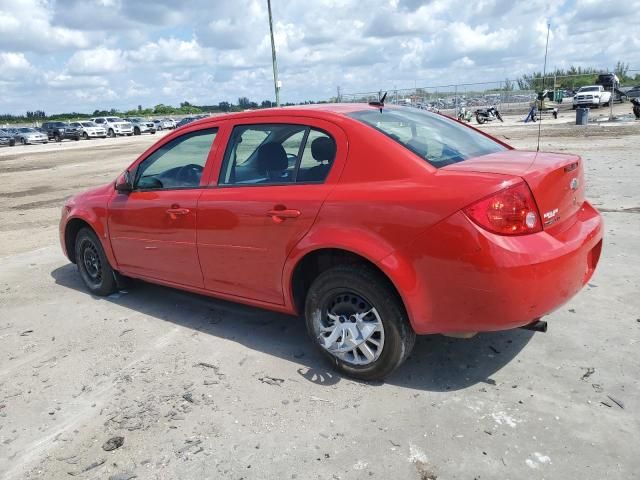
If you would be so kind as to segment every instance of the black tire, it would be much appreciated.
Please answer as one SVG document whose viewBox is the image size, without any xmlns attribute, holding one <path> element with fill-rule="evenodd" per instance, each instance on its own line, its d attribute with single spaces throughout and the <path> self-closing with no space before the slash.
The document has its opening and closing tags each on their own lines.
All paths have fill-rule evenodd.
<svg viewBox="0 0 640 480">
<path fill-rule="evenodd" d="M 116 135 L 113 129 L 109 129 L 108 132 L 108 137 L 113 138 L 117 137 L 116 136 Z"/>
<path fill-rule="evenodd" d="M 59 134 L 55 134 L 54 136 L 54 140 L 57 142 L 61 142 L 62 139 Z"/>
<path fill-rule="evenodd" d="M 476 115 L 476 120 L 478 124 L 483 124 L 485 123 L 485 119 L 482 117 L 478 115 Z"/>
<path fill-rule="evenodd" d="M 576 105 L 572 105 L 572 110 L 576 110 L 577 108 L 577 106 Z"/>
<path fill-rule="evenodd" d="M 89 138 L 89 134 L 88 136 L 87 132 L 83 132 L 83 136 L 84 140 L 88 140 Z"/>
<path fill-rule="evenodd" d="M 78 233 L 76 237 L 75 248 L 75 254 L 76 264 L 81 277 L 85 285 L 92 294 L 100 296 L 105 296 L 109 295 L 117 290 L 117 286 L 114 272 L 109 263 L 99 240 L 95 233 L 90 228 L 82 228 Z"/>
<path fill-rule="evenodd" d="M 10 139 L 9 142 L 9 146 L 11 147 L 15 146 L 15 139 Z"/>
<path fill-rule="evenodd" d="M 141 135 L 141 132 L 139 128 L 137 126 L 134 130 L 134 134 L 137 135 Z"/>
<path fill-rule="evenodd" d="M 156 131 L 152 131 L 149 133 L 154 134 L 156 133 Z"/>
<path fill-rule="evenodd" d="M 81 136 L 79 135 L 74 138 L 75 141 L 79 141 L 81 138 Z"/>
<path fill-rule="evenodd" d="M 496 111 L 496 116 L 502 123 L 503 121 L 503 119 L 500 113 Z"/>
<path fill-rule="evenodd" d="M 315 345 L 336 369 L 349 376 L 362 380 L 380 380 L 392 373 L 409 355 L 415 342 L 415 334 L 409 324 L 406 312 L 400 299 L 385 277 L 374 269 L 366 265 L 341 265 L 326 270 L 315 279 L 308 292 L 305 305 L 305 314 L 307 330 Z M 356 365 L 335 356 L 321 346 L 315 333 L 314 324 L 326 317 L 330 307 L 343 295 L 351 295 L 361 298 L 378 312 L 384 331 L 384 339 L 381 352 L 373 362 L 365 365 Z"/>
<path fill-rule="evenodd" d="M 21 144 L 23 145 L 27 145 L 26 139 L 25 138 L 21 138 Z"/>
</svg>

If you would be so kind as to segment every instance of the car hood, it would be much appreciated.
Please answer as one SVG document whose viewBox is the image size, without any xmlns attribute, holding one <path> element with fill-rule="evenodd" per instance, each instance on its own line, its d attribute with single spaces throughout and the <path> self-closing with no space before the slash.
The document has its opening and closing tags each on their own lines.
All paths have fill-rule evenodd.
<svg viewBox="0 0 640 480">
<path fill-rule="evenodd" d="M 114 190 L 114 181 L 101 186 L 91 188 L 77 194 L 71 197 L 66 201 L 65 206 L 72 206 L 81 204 L 88 200 L 97 197 L 105 197 L 105 206 L 106 204 L 106 200 L 113 194 Z"/>
</svg>

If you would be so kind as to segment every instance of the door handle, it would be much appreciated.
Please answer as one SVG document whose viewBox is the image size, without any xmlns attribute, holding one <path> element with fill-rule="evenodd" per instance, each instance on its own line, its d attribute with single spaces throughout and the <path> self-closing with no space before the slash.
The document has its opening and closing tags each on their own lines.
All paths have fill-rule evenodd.
<svg viewBox="0 0 640 480">
<path fill-rule="evenodd" d="M 299 217 L 302 213 L 298 210 L 294 209 L 272 209 L 267 212 L 267 215 L 272 217 L 273 220 L 278 223 L 284 221 L 284 219 L 291 218 L 291 219 Z"/>
<path fill-rule="evenodd" d="M 176 216 L 186 215 L 190 213 L 190 210 L 186 208 L 171 208 L 166 210 L 166 212 L 170 217 L 170 218 L 174 220 L 178 217 Z"/>
</svg>

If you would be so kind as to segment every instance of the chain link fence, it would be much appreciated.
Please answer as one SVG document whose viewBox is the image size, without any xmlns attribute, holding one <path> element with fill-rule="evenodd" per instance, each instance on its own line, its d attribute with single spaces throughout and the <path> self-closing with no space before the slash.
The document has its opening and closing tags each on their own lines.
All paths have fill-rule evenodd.
<svg viewBox="0 0 640 480">
<path fill-rule="evenodd" d="M 585 80 L 590 75 L 581 74 L 579 75 L 551 76 L 543 78 L 536 78 L 532 83 L 535 88 L 527 89 L 520 89 L 518 82 L 507 79 L 502 81 L 454 84 L 448 85 L 419 87 L 404 89 L 388 89 L 374 92 L 354 93 L 343 93 L 337 98 L 337 102 L 350 102 L 363 103 L 379 100 L 380 96 L 387 92 L 386 103 L 413 106 L 419 108 L 442 111 L 453 114 L 457 113 L 461 108 L 472 109 L 493 106 L 499 106 L 501 111 L 514 113 L 526 113 L 536 99 L 540 91 L 547 90 L 553 92 L 549 95 L 559 103 L 570 101 L 573 94 L 579 87 L 591 83 Z M 626 82 L 620 89 L 623 93 L 640 83 L 640 70 L 628 70 L 627 76 L 639 78 L 637 81 Z M 596 74 L 591 82 L 595 82 Z"/>
</svg>

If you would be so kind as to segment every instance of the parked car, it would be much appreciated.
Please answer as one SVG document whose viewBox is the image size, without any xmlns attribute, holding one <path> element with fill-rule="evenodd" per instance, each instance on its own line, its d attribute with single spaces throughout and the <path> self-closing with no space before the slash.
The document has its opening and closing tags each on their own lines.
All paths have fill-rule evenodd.
<svg viewBox="0 0 640 480">
<path fill-rule="evenodd" d="M 80 122 L 73 122 L 69 125 L 81 131 L 81 136 L 86 140 L 92 138 L 107 138 L 107 133 L 105 129 L 90 121 L 84 121 Z"/>
<path fill-rule="evenodd" d="M 41 130 L 45 132 L 49 140 L 54 140 L 59 142 L 65 139 L 76 140 L 76 141 L 80 139 L 82 135 L 82 131 L 78 127 L 73 127 L 68 123 L 56 121 L 42 123 Z"/>
<path fill-rule="evenodd" d="M 38 131 L 34 128 L 28 127 L 23 127 L 10 130 L 13 136 L 15 143 L 20 143 L 24 145 L 38 143 L 48 143 L 49 139 L 47 135 Z"/>
<path fill-rule="evenodd" d="M 91 119 L 92 122 L 105 129 L 108 137 L 115 137 L 118 135 L 125 135 L 129 136 L 133 135 L 133 125 L 129 122 L 122 119 L 118 117 L 97 117 Z"/>
<path fill-rule="evenodd" d="M 165 118 L 161 120 L 163 128 L 164 129 L 175 129 L 176 127 L 176 122 L 174 119 L 170 118 Z"/>
<path fill-rule="evenodd" d="M 195 118 L 191 117 L 186 117 L 177 122 L 176 127 L 177 128 L 181 127 L 190 123 L 196 120 Z"/>
<path fill-rule="evenodd" d="M 0 129 L 0 146 L 14 146 L 15 144 L 15 139 L 13 135 L 6 131 L 2 129 Z"/>
<path fill-rule="evenodd" d="M 636 98 L 640 97 L 640 86 L 636 86 L 627 90 L 625 93 L 628 98 Z"/>
<path fill-rule="evenodd" d="M 599 85 L 594 85 L 592 86 L 585 86 L 580 88 L 573 98 L 573 103 L 572 108 L 575 109 L 578 107 L 591 106 L 598 108 L 601 106 L 609 106 L 611 101 L 611 92 L 605 90 L 603 86 Z"/>
<path fill-rule="evenodd" d="M 357 104 L 327 104 L 239 113 L 206 119 L 169 133 L 139 157 L 113 182 L 71 197 L 63 207 L 60 225 L 60 245 L 93 295 L 110 295 L 125 276 L 291 314 L 304 314 L 311 339 L 332 364 L 346 374 L 362 379 L 383 378 L 399 366 L 411 352 L 416 334 L 440 333 L 457 336 L 520 327 L 542 331 L 547 323 L 538 320 L 572 298 L 592 276 L 602 249 L 603 227 L 599 212 L 585 199 L 584 162 L 576 155 L 519 151 L 494 138 L 447 117 L 416 109 Z"/>
<path fill-rule="evenodd" d="M 136 117 L 126 119 L 133 125 L 134 135 L 142 135 L 140 134 L 145 133 L 156 134 L 156 127 L 153 121 L 148 121 L 144 119 Z"/>
<path fill-rule="evenodd" d="M 156 131 L 160 131 L 164 129 L 162 120 L 158 119 L 153 119 L 152 122 L 153 122 L 156 129 Z"/>
</svg>

